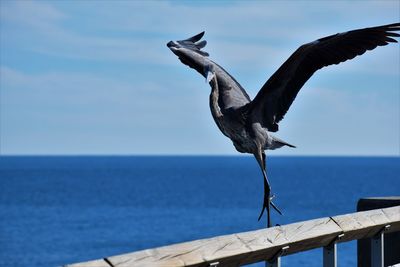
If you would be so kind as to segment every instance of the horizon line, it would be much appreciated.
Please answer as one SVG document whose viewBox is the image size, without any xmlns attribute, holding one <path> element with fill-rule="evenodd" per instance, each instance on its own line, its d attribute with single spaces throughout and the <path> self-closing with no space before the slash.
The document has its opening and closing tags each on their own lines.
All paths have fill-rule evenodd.
<svg viewBox="0 0 400 267">
<path fill-rule="evenodd" d="M 0 158 L 3 157 L 252 157 L 252 154 L 241 154 L 186 154 L 0 154 Z M 271 154 L 266 157 L 382 157 L 380 158 L 387 157 L 393 158 L 400 157 L 400 155 L 384 154 L 336 154 L 305 154 L 301 155 L 297 154 L 296 155 L 284 154 L 272 155 Z"/>
</svg>

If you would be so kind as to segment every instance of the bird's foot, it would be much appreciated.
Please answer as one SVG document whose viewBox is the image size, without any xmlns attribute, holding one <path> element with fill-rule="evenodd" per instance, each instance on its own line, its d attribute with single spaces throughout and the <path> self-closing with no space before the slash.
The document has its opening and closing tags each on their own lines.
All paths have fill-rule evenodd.
<svg viewBox="0 0 400 267">
<path fill-rule="evenodd" d="M 271 205 L 276 211 L 277 212 L 281 215 L 283 215 L 283 214 L 279 208 L 272 202 L 272 199 L 275 198 L 275 195 L 272 195 L 270 198 L 270 203 Z"/>
<path fill-rule="evenodd" d="M 268 195 L 270 196 L 265 195 L 262 209 L 258 218 L 258 222 L 260 220 L 265 210 L 267 210 L 267 214 L 268 226 L 269 228 L 271 224 L 270 221 L 270 207 L 271 205 L 273 209 L 281 215 L 283 215 L 283 214 L 280 209 L 276 206 L 272 200 L 275 198 L 275 195 Z"/>
</svg>

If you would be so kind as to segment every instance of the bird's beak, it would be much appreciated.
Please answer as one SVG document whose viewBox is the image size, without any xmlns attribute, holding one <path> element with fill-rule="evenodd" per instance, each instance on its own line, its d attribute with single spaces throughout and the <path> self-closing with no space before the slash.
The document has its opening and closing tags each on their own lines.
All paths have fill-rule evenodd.
<svg viewBox="0 0 400 267">
<path fill-rule="evenodd" d="M 174 46 L 174 43 L 175 42 L 171 41 L 167 43 L 167 47 L 172 48 L 170 47 Z"/>
<path fill-rule="evenodd" d="M 174 42 L 175 41 L 171 41 L 167 43 L 167 46 L 174 54 L 178 56 L 177 52 L 178 52 L 179 47 L 178 43 Z"/>
<path fill-rule="evenodd" d="M 177 50 L 178 46 L 179 47 L 178 43 L 174 42 L 175 41 L 171 41 L 167 43 L 167 47 L 171 49 L 172 51 Z"/>
</svg>

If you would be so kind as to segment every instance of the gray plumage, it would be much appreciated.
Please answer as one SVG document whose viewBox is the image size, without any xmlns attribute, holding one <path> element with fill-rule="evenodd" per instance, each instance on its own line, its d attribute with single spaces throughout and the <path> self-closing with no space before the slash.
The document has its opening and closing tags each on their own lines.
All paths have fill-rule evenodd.
<svg viewBox="0 0 400 267">
<path fill-rule="evenodd" d="M 350 31 L 329 36 L 300 46 L 266 82 L 252 101 L 241 85 L 226 71 L 216 63 L 209 59 L 209 53 L 200 50 L 206 46 L 206 41 L 200 41 L 203 36 L 204 32 L 198 34 L 188 39 L 180 41 L 170 41 L 167 45 L 174 54 L 185 64 L 197 71 L 206 78 L 211 87 L 210 102 L 211 113 L 218 127 L 224 135 L 231 139 L 237 151 L 254 155 L 261 169 L 264 180 L 264 203 L 258 219 L 260 219 L 264 211 L 267 210 L 268 227 L 271 227 L 270 210 L 270 205 L 276 210 L 281 213 L 272 201 L 271 190 L 266 171 L 265 150 L 277 149 L 283 146 L 293 146 L 273 136 L 270 132 L 277 132 L 279 123 L 283 118 L 303 85 L 317 70 L 329 65 L 337 64 L 353 58 L 377 47 L 386 45 L 391 42 L 398 42 L 392 37 L 399 37 L 400 23 Z"/>
</svg>

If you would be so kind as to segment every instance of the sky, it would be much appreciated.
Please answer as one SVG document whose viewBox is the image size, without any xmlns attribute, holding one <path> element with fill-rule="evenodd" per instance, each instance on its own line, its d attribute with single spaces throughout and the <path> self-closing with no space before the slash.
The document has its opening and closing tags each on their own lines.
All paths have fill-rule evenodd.
<svg viewBox="0 0 400 267">
<path fill-rule="evenodd" d="M 166 46 L 167 41 L 184 39 L 205 30 L 208 43 L 205 49 L 213 60 L 220 64 L 237 79 L 253 98 L 265 82 L 300 45 L 328 35 L 349 30 L 400 22 L 400 1 L 392 1 L 139 1 L 20 1 L 0 0 L 0 155 L 237 155 L 231 141 L 220 133 L 211 116 L 208 101 L 210 88 L 201 75 L 181 63 Z M 297 147 L 267 152 L 271 155 L 381 155 L 400 156 L 400 47 L 397 43 L 375 49 L 351 61 L 319 70 L 303 87 L 275 135 Z"/>
</svg>

